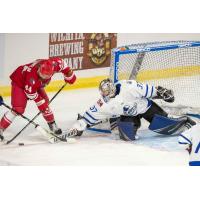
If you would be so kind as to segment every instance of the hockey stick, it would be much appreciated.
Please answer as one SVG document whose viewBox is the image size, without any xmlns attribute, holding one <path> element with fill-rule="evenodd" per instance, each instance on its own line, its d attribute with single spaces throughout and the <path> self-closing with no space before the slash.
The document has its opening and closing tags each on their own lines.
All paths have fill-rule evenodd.
<svg viewBox="0 0 200 200">
<path fill-rule="evenodd" d="M 200 114 L 198 114 L 186 113 L 187 116 L 193 117 L 199 119 L 200 119 Z"/>
<path fill-rule="evenodd" d="M 18 137 L 31 123 L 32 122 L 41 114 L 41 110 L 40 112 L 37 112 L 39 113 L 28 122 L 30 123 L 25 124 L 27 125 L 23 127 L 14 137 L 7 141 L 7 145 L 8 144 L 10 143 Z M 54 100 L 56 96 L 60 93 L 67 84 L 66 82 L 57 92 L 52 98 L 49 102 L 49 104 Z"/>
<path fill-rule="evenodd" d="M 30 123 L 34 125 L 36 129 L 37 130 L 42 134 L 45 136 L 53 136 L 50 138 L 48 138 L 50 142 L 51 140 L 53 144 L 54 143 L 53 140 L 54 139 L 55 141 L 55 137 L 58 141 L 59 140 L 63 142 L 67 142 L 67 140 L 68 139 L 59 137 L 52 132 L 47 130 L 43 128 L 38 124 L 31 120 L 27 117 L 20 113 L 19 113 L 3 102 L 3 99 L 0 95 L 0 105 L 2 105 L 9 109 L 10 110 L 14 112 L 19 116 L 26 120 Z M 6 144 L 8 144 L 11 142 L 7 141 Z"/>
<path fill-rule="evenodd" d="M 90 126 L 90 127 L 86 128 L 86 130 L 92 131 L 96 133 L 111 134 L 111 130 L 103 129 L 94 128 L 95 126 L 106 122 L 104 121 L 99 121 L 98 123 L 91 125 Z M 65 138 L 77 136 L 77 132 L 69 131 L 63 131 L 63 135 L 61 135 Z M 83 118 L 79 113 L 78 116 L 77 120 L 81 119 Z"/>
<path fill-rule="evenodd" d="M 111 130 L 105 129 L 95 128 L 95 126 L 100 124 L 105 123 L 108 121 L 106 120 L 102 120 L 104 121 L 99 121 L 99 122 L 93 125 L 89 125 L 91 126 L 87 128 L 87 130 L 97 132 L 104 133 L 108 134 L 106 133 L 111 133 Z M 81 119 L 84 117 L 80 114 L 78 114 L 78 116 L 77 120 Z"/>
<path fill-rule="evenodd" d="M 145 52 L 140 52 L 142 53 L 139 53 L 134 64 L 131 72 L 129 78 L 129 80 L 136 80 L 137 75 L 140 69 L 145 56 Z"/>
</svg>

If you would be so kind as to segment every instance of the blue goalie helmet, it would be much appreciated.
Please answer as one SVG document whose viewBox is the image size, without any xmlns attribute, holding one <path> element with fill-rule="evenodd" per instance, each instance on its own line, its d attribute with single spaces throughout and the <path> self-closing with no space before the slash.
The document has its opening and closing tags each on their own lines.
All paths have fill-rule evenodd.
<svg viewBox="0 0 200 200">
<path fill-rule="evenodd" d="M 100 82 L 99 89 L 100 93 L 103 97 L 107 97 L 112 98 L 115 96 L 116 88 L 114 84 L 111 79 L 107 78 L 108 79 L 105 79 Z"/>
</svg>

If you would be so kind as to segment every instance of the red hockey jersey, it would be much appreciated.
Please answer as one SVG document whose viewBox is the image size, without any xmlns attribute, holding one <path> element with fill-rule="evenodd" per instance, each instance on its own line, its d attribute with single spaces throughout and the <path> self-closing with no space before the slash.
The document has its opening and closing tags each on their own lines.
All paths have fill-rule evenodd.
<svg viewBox="0 0 200 200">
<path fill-rule="evenodd" d="M 40 60 L 36 60 L 35 62 L 27 64 L 20 66 L 10 75 L 10 79 L 17 84 L 20 88 L 24 89 L 24 91 L 28 98 L 32 100 L 36 100 L 38 97 L 38 89 L 39 89 L 46 86 L 51 80 L 51 78 L 47 79 L 44 80 L 40 78 L 37 72 L 41 62 L 45 62 L 47 59 L 42 59 Z M 68 80 L 71 78 L 66 76 L 71 69 L 70 69 L 62 59 L 58 58 L 50 58 L 52 59 L 48 59 L 48 61 L 51 61 L 46 63 L 51 63 L 54 67 L 54 73 L 56 73 L 60 72 L 64 74 L 64 78 L 68 83 Z M 73 82 L 70 83 L 73 83 L 76 79 L 76 77 L 74 73 L 73 74 Z"/>
</svg>

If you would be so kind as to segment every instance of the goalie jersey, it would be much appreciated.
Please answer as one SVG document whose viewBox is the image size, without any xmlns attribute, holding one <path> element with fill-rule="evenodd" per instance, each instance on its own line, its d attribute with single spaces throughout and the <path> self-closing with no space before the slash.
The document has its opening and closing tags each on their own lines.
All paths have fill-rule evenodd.
<svg viewBox="0 0 200 200">
<path fill-rule="evenodd" d="M 179 144 L 185 149 L 189 151 L 190 152 L 189 165 L 192 166 L 200 166 L 200 126 L 199 124 L 194 126 L 193 127 L 186 131 L 181 134 L 180 135 L 178 139 Z"/>
<path fill-rule="evenodd" d="M 107 99 L 103 97 L 102 97 L 92 106 L 84 113 L 83 118 L 86 122 L 87 124 L 92 125 L 93 125 L 104 119 L 108 118 L 117 117 L 121 115 L 132 116 L 136 116 L 140 114 L 145 113 L 150 107 L 152 103 L 151 98 L 155 96 L 157 91 L 155 87 L 150 85 L 146 84 L 139 83 L 133 80 L 123 80 L 116 83 L 116 96 L 113 98 Z"/>
</svg>

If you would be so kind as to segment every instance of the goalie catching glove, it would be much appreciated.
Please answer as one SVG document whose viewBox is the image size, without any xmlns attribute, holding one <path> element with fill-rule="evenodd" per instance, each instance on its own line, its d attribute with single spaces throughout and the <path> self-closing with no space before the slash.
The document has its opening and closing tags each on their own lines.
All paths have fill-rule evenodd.
<svg viewBox="0 0 200 200">
<path fill-rule="evenodd" d="M 156 86 L 157 92 L 157 96 L 153 98 L 156 99 L 162 99 L 167 102 L 171 103 L 174 102 L 175 98 L 174 100 L 174 94 L 172 90 L 167 89 L 160 86 L 158 86 L 157 88 Z"/>
</svg>

